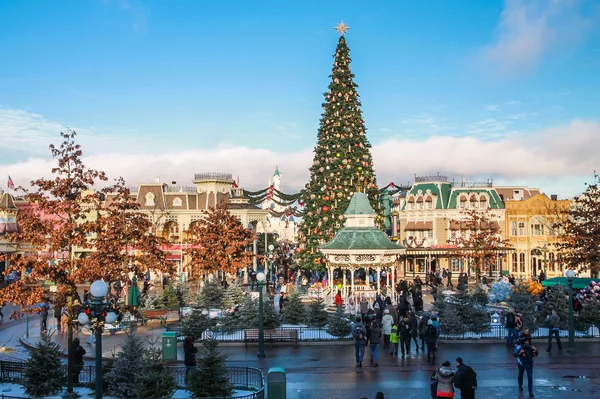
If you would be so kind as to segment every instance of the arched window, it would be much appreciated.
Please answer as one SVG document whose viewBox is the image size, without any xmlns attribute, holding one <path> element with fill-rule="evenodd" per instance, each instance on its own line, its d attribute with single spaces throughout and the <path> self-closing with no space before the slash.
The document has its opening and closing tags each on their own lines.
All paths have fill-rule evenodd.
<svg viewBox="0 0 600 399">
<path fill-rule="evenodd" d="M 145 205 L 148 206 L 155 206 L 155 195 L 152 193 L 148 192 L 145 196 Z"/>
<path fill-rule="evenodd" d="M 525 223 L 523 222 L 519 222 L 518 224 L 519 232 L 519 236 L 524 236 L 525 234 Z"/>
<path fill-rule="evenodd" d="M 512 272 L 515 273 L 518 271 L 518 255 L 515 253 L 513 253 L 512 256 Z"/>
<path fill-rule="evenodd" d="M 550 271 L 554 272 L 555 270 L 555 254 L 551 252 L 548 255 L 549 267 Z"/>
<path fill-rule="evenodd" d="M 173 201 L 173 206 L 176 207 L 180 207 L 182 206 L 182 202 L 181 198 L 175 198 Z"/>
<path fill-rule="evenodd" d="M 513 236 L 517 236 L 517 223 L 518 222 L 514 221 L 512 222 L 511 223 L 511 235 Z M 514 254 L 515 256 L 517 255 L 515 254 Z"/>
</svg>

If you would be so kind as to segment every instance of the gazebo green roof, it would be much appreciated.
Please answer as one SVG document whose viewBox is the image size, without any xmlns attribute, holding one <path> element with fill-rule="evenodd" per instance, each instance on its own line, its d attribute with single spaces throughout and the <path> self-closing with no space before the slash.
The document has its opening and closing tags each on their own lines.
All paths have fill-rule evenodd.
<svg viewBox="0 0 600 399">
<path fill-rule="evenodd" d="M 367 195 L 363 193 L 355 193 L 352 197 L 348 207 L 344 214 L 347 215 L 371 215 L 376 216 L 376 213 L 372 207 L 369 200 Z"/>
<path fill-rule="evenodd" d="M 349 206 L 344 214 L 346 217 L 346 226 L 337 232 L 333 239 L 321 247 L 322 250 L 366 251 L 373 250 L 384 251 L 405 249 L 403 247 L 391 241 L 385 232 L 374 226 L 374 220 L 376 213 L 370 204 L 368 196 L 363 193 L 355 193 L 351 199 Z M 358 219 L 361 223 L 356 223 Z"/>
<path fill-rule="evenodd" d="M 343 227 L 335 236 L 331 241 L 321 247 L 321 249 L 330 250 L 393 250 L 405 248 L 392 242 L 383 231 L 376 227 Z"/>
</svg>

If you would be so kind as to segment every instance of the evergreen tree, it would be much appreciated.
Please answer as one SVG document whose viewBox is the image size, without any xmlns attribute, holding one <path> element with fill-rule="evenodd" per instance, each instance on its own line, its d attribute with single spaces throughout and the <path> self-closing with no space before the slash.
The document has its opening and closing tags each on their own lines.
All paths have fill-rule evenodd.
<svg viewBox="0 0 600 399">
<path fill-rule="evenodd" d="M 204 341 L 204 347 L 202 348 L 197 361 L 197 367 L 190 374 L 188 379 L 189 389 L 194 397 L 203 398 L 219 397 L 223 398 L 230 397 L 233 393 L 233 387 L 230 381 L 227 369 L 225 363 L 228 356 L 222 353 L 218 348 L 217 341 L 211 339 Z"/>
<path fill-rule="evenodd" d="M 536 298 L 528 291 L 528 287 L 519 283 L 515 287 L 509 298 L 508 303 L 516 312 L 521 314 L 524 327 L 529 329 L 532 331 L 536 329 L 539 325 L 536 309 Z"/>
<path fill-rule="evenodd" d="M 224 330 L 229 332 L 246 329 L 254 329 L 258 328 L 258 300 L 252 300 L 251 298 L 247 298 L 240 306 L 236 312 L 232 313 L 228 313 L 225 317 L 221 319 L 222 327 Z M 268 300 L 263 303 L 263 327 L 269 329 L 278 327 L 280 324 L 280 320 L 279 316 L 275 311 L 273 301 Z"/>
<path fill-rule="evenodd" d="M 49 335 L 43 333 L 40 341 L 35 349 L 30 352 L 29 358 L 26 363 L 26 368 L 24 374 L 23 385 L 27 394 L 34 397 L 41 396 L 47 396 L 55 394 L 62 389 L 63 385 L 66 380 L 66 376 L 62 367 L 60 345 L 52 341 Z"/>
<path fill-rule="evenodd" d="M 335 336 L 341 338 L 348 336 L 351 332 L 351 322 L 339 307 L 334 314 L 330 314 L 328 322 L 327 331 L 330 335 Z"/>
<path fill-rule="evenodd" d="M 188 284 L 183 282 L 177 282 L 174 286 L 175 292 L 177 297 L 179 301 L 179 306 L 184 307 L 189 306 L 193 301 Z"/>
<path fill-rule="evenodd" d="M 156 348 L 154 345 L 144 350 L 143 361 L 140 365 L 139 361 L 137 366 L 141 368 L 140 372 L 136 378 L 135 383 L 135 398 L 167 398 L 171 397 L 177 388 L 177 386 L 173 372 L 167 367 L 165 362 L 162 358 L 161 348 Z"/>
<path fill-rule="evenodd" d="M 298 293 L 294 292 L 289 297 L 283 312 L 284 320 L 286 324 L 291 324 L 295 325 L 300 324 L 304 324 L 307 319 L 307 313 L 304 305 Z"/>
<path fill-rule="evenodd" d="M 224 296 L 224 292 L 223 288 L 220 283 L 214 280 L 211 281 L 207 280 L 201 290 L 198 296 L 197 302 L 199 307 L 207 309 L 214 308 L 221 308 L 221 304 Z"/>
<path fill-rule="evenodd" d="M 136 398 L 136 382 L 142 370 L 141 365 L 144 354 L 144 349 L 141 340 L 137 337 L 133 335 L 128 335 L 125 340 L 114 362 L 112 370 L 107 374 L 108 386 L 111 393 L 120 398 Z"/>
<path fill-rule="evenodd" d="M 179 309 L 180 303 L 175 287 L 171 284 L 167 284 L 163 289 L 162 298 L 162 307 L 159 308 L 168 309 Z M 157 301 L 157 305 L 160 305 L 160 302 Z"/>
<path fill-rule="evenodd" d="M 245 297 L 244 292 L 241 286 L 235 282 L 232 282 L 225 290 L 222 298 L 221 307 L 223 309 L 229 309 L 236 305 L 241 303 Z"/>
<path fill-rule="evenodd" d="M 555 310 L 560 318 L 560 329 L 566 329 L 568 325 L 568 292 L 563 286 L 557 285 L 552 287 L 547 287 L 545 291 L 544 301 L 540 317 L 541 321 L 544 321 L 547 316 L 551 314 L 552 310 Z"/>
<path fill-rule="evenodd" d="M 181 331 L 184 336 L 191 336 L 198 340 L 202 338 L 202 333 L 207 330 L 213 327 L 213 323 L 211 319 L 205 314 L 200 310 L 193 310 L 191 314 L 182 318 L 181 323 L 182 330 Z"/>
<path fill-rule="evenodd" d="M 487 303 L 487 296 L 484 292 L 476 292 L 471 294 L 460 292 L 456 294 L 448 296 L 440 294 L 435 296 L 434 309 L 438 312 L 440 324 L 443 326 L 443 330 L 451 334 L 461 334 L 467 332 L 479 333 L 488 332 L 490 320 L 485 307 Z"/>
<path fill-rule="evenodd" d="M 313 299 L 309 306 L 308 317 L 308 325 L 315 327 L 323 327 L 327 324 L 328 318 L 328 314 L 326 310 L 326 306 L 322 297 L 318 297 Z"/>
<path fill-rule="evenodd" d="M 587 301 L 583 302 L 582 307 L 580 311 L 576 320 L 576 326 L 578 330 L 586 330 L 592 325 L 600 327 L 600 301 L 595 298 L 589 298 Z"/>
<path fill-rule="evenodd" d="M 305 204 L 305 213 L 301 227 L 300 241 L 302 250 L 298 259 L 302 267 L 312 269 L 321 268 L 321 255 L 318 247 L 332 239 L 336 232 L 344 226 L 344 214 L 349 204 L 352 194 L 357 191 L 366 192 L 374 209 L 379 210 L 379 195 L 373 168 L 373 162 L 370 150 L 371 146 L 367 138 L 357 88 L 350 66 L 349 48 L 343 35 L 348 28 L 343 23 L 338 26 L 341 34 L 337 47 L 329 86 L 324 102 L 313 163 L 310 169 L 310 179 L 300 205 Z"/>
</svg>

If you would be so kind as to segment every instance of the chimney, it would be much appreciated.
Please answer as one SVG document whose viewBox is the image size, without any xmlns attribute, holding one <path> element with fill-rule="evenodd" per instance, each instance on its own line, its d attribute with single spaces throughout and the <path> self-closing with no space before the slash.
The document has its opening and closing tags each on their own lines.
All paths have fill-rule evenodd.
<svg viewBox="0 0 600 399">
<path fill-rule="evenodd" d="M 558 195 L 554 194 L 551 195 L 551 200 L 556 201 L 558 200 Z"/>
</svg>

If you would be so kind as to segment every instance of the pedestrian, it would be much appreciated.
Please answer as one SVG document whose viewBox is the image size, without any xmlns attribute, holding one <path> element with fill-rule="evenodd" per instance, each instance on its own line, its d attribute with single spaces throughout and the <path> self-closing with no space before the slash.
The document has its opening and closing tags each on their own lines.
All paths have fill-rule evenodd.
<svg viewBox="0 0 600 399">
<path fill-rule="evenodd" d="M 517 356 L 517 363 L 519 372 L 518 375 L 518 387 L 519 391 L 523 391 L 523 374 L 527 371 L 528 389 L 529 397 L 534 397 L 533 388 L 533 379 L 532 377 L 534 358 L 538 356 L 538 352 L 536 348 L 531 345 L 531 339 L 525 339 L 521 345 L 517 346 L 513 353 L 516 358 Z"/>
<path fill-rule="evenodd" d="M 380 324 L 383 316 L 383 311 L 381 310 L 381 306 L 379 302 L 375 302 L 374 305 L 375 321 L 377 321 L 379 325 Z"/>
<path fill-rule="evenodd" d="M 389 308 L 384 310 L 384 315 L 382 319 L 382 329 L 384 341 L 384 347 L 383 345 L 384 350 L 389 348 L 390 339 L 391 333 L 392 335 L 393 318 L 390 314 Z"/>
<path fill-rule="evenodd" d="M 364 293 L 361 297 L 359 305 L 359 310 L 361 315 L 361 319 L 364 323 L 364 319 L 369 309 L 369 303 L 364 295 Z"/>
<path fill-rule="evenodd" d="M 196 367 L 196 354 L 198 351 L 197 347 L 194 344 L 192 336 L 185 336 L 183 347 L 184 351 L 184 363 L 186 367 L 185 381 L 187 382 L 189 373 Z"/>
<path fill-rule="evenodd" d="M 428 362 L 435 361 L 436 356 L 438 333 L 437 335 L 437 330 L 434 326 L 432 320 L 427 320 L 427 328 L 425 334 L 425 341 L 427 345 L 427 358 Z"/>
<path fill-rule="evenodd" d="M 61 327 L 60 331 L 62 335 L 68 332 L 68 328 L 69 320 L 68 322 L 69 317 L 68 308 L 66 308 L 66 307 L 62 309 L 62 312 L 60 320 Z"/>
<path fill-rule="evenodd" d="M 452 271 L 450 268 L 447 272 L 447 286 L 450 287 L 454 288 L 452 281 Z"/>
<path fill-rule="evenodd" d="M 424 315 L 420 319 L 418 327 L 419 331 L 419 337 L 421 341 L 421 350 L 425 351 L 425 337 L 427 329 L 428 321 L 429 320 L 428 316 Z"/>
<path fill-rule="evenodd" d="M 384 395 L 383 393 L 379 391 L 380 392 L 377 392 L 374 399 L 384 399 Z"/>
<path fill-rule="evenodd" d="M 357 317 L 355 322 L 353 326 L 352 333 L 355 343 L 355 358 L 357 367 L 362 367 L 362 363 L 364 356 L 365 349 L 367 336 L 367 332 L 364 326 L 361 321 L 361 318 Z"/>
<path fill-rule="evenodd" d="M 409 318 L 409 322 L 411 330 L 411 337 L 415 344 L 417 353 L 419 350 L 418 336 L 419 334 L 419 323 L 417 318 L 414 312 L 410 312 Z"/>
<path fill-rule="evenodd" d="M 521 313 L 515 313 L 515 321 L 516 321 L 515 325 L 515 329 L 517 337 L 517 339 L 523 329 L 524 325 Z"/>
<path fill-rule="evenodd" d="M 454 387 L 461 390 L 461 399 L 475 399 L 475 391 L 477 388 L 477 375 L 475 371 L 469 366 L 464 364 L 462 358 L 458 357 L 456 360 L 456 364 L 457 370 L 454 377 Z"/>
<path fill-rule="evenodd" d="M 563 350 L 562 349 L 562 345 L 560 339 L 559 333 L 560 327 L 560 318 L 557 313 L 556 310 L 552 310 L 552 313 L 546 318 L 545 323 L 549 326 L 549 330 L 547 352 L 551 352 L 552 346 L 552 336 L 554 335 L 556 339 L 559 351 Z"/>
<path fill-rule="evenodd" d="M 62 310 L 62 306 L 58 305 L 60 304 L 55 304 L 53 310 L 53 315 L 55 319 L 56 323 L 56 327 L 59 332 L 61 332 L 61 324 Z"/>
<path fill-rule="evenodd" d="M 83 357 L 86 353 L 85 349 L 81 346 L 79 338 L 73 338 L 72 345 L 71 355 L 71 359 L 73 364 L 73 384 L 79 384 L 79 375 L 82 370 L 84 363 Z"/>
<path fill-rule="evenodd" d="M 2 311 L 3 309 L 6 304 L 7 303 L 4 302 L 0 303 L 0 318 L 3 322 L 4 316 Z"/>
<path fill-rule="evenodd" d="M 343 304 L 343 301 L 342 297 L 341 292 L 339 289 L 335 297 L 335 304 L 336 308 L 341 309 Z"/>
<path fill-rule="evenodd" d="M 403 359 L 406 355 L 410 355 L 410 345 L 412 337 L 411 334 L 411 328 L 409 320 L 407 316 L 405 316 L 400 323 L 399 331 L 401 355 Z"/>
<path fill-rule="evenodd" d="M 368 343 L 370 350 L 370 363 L 376 367 L 378 367 L 379 349 L 382 334 L 381 330 L 377 321 L 372 321 L 368 336 Z"/>
<path fill-rule="evenodd" d="M 514 342 L 517 338 L 516 325 L 516 317 L 514 309 L 510 309 L 506 317 L 505 327 L 507 331 L 507 336 L 506 347 L 513 347 Z"/>
<path fill-rule="evenodd" d="M 441 367 L 437 371 L 434 379 L 438 382 L 437 387 L 437 399 L 450 398 L 454 398 L 454 388 L 453 383 L 455 374 L 451 367 L 451 363 L 448 361 L 444 361 Z"/>
<path fill-rule="evenodd" d="M 390 342 L 392 345 L 392 351 L 389 353 L 392 355 L 397 355 L 398 353 L 399 335 L 398 337 L 399 328 L 398 324 L 394 324 L 392 327 L 390 338 Z"/>
<path fill-rule="evenodd" d="M 531 334 L 529 329 L 525 329 L 519 334 L 518 343 L 519 345 L 523 343 L 523 341 L 527 339 L 531 339 Z"/>
<path fill-rule="evenodd" d="M 39 314 L 41 318 L 40 327 L 41 334 L 42 333 L 46 333 L 47 331 L 47 321 L 49 313 L 48 310 L 48 304 L 44 301 L 41 306 Z"/>
</svg>

